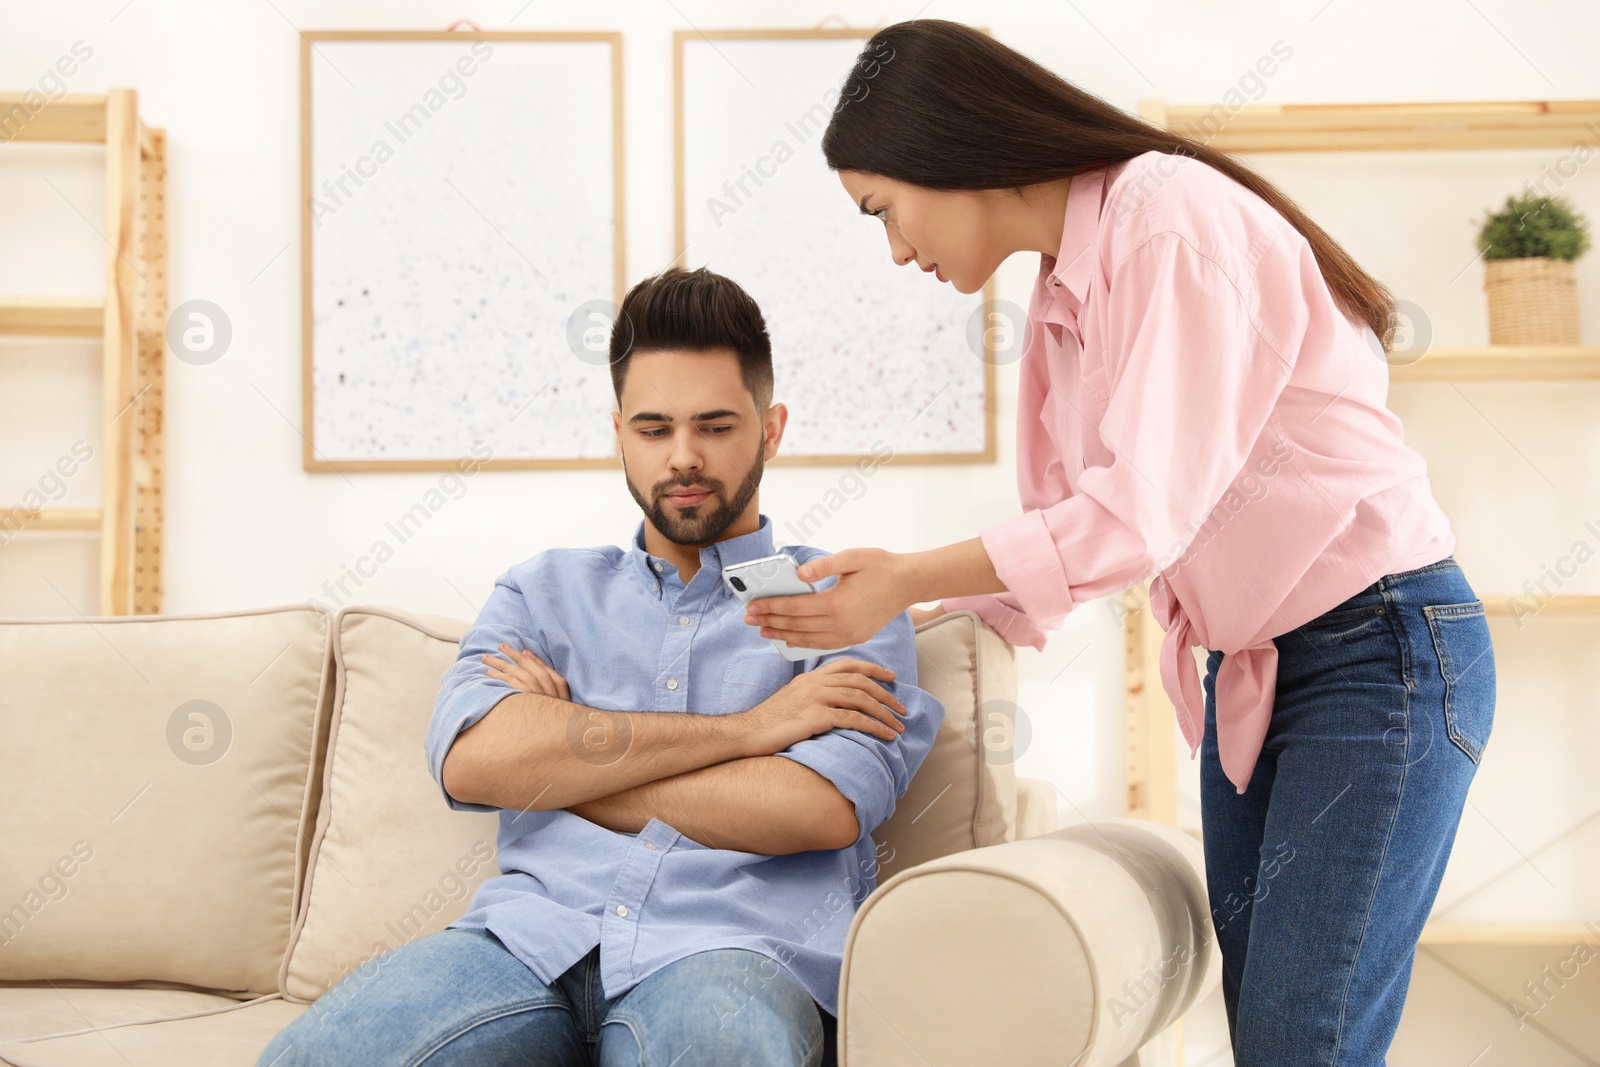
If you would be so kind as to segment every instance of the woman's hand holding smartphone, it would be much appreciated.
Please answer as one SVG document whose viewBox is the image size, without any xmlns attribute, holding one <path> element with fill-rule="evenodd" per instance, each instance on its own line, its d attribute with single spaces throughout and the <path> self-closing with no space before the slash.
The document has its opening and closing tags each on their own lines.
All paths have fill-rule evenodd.
<svg viewBox="0 0 1600 1067">
<path fill-rule="evenodd" d="M 781 553 L 724 566 L 722 573 L 724 582 L 742 604 L 747 606 L 756 600 L 765 598 L 817 594 L 816 586 L 798 577 L 798 565 L 790 554 Z M 850 645 L 833 648 L 791 647 L 783 638 L 768 638 L 785 659 L 794 662 L 830 653 L 846 651 Z"/>
</svg>

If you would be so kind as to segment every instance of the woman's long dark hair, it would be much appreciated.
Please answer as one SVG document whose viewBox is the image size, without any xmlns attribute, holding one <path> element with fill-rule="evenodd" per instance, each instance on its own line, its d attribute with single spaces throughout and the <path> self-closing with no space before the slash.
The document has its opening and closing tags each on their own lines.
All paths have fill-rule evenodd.
<svg viewBox="0 0 1600 1067">
<path fill-rule="evenodd" d="M 1194 157 L 1237 181 L 1274 207 L 1306 238 L 1337 305 L 1354 321 L 1369 324 L 1387 351 L 1392 341 L 1397 313 L 1392 295 L 1284 193 L 1230 156 L 1183 135 L 1147 123 L 1082 90 L 1031 59 L 971 27 L 947 20 L 919 19 L 888 26 L 871 36 L 847 78 L 820 145 L 832 170 L 858 170 L 933 189 L 964 190 L 1011 188 L 1057 180 L 1095 167 L 1117 163 L 1151 150 Z"/>
</svg>

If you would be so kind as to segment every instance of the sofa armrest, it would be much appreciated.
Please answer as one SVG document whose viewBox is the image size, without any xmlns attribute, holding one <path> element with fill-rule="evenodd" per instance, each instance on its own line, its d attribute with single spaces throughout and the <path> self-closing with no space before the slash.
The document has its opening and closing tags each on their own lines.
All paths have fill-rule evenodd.
<svg viewBox="0 0 1600 1067">
<path fill-rule="evenodd" d="M 1126 818 L 1078 824 L 1033 837 L 944 856 L 898 873 L 875 889 L 853 916 L 844 951 L 838 1015 L 841 1067 L 890 1067 L 936 1063 L 1072 1063 L 1079 1067 L 1113 1067 L 1130 1059 L 1218 985 L 1221 971 L 1206 894 L 1202 846 L 1184 831 L 1152 821 Z"/>
</svg>

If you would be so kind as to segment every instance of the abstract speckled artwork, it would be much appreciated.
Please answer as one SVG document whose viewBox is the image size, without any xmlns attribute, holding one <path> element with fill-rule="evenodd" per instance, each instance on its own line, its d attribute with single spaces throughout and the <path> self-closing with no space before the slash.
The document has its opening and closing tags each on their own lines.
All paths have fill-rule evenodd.
<svg viewBox="0 0 1600 1067">
<path fill-rule="evenodd" d="M 912 264 L 900 267 L 892 259 L 883 221 L 863 215 L 821 154 L 820 141 L 846 76 L 865 43 L 864 38 L 742 39 L 683 39 L 684 265 L 706 267 L 738 281 L 760 303 L 774 345 L 775 399 L 790 410 L 783 449 L 785 455 L 856 455 L 868 453 L 879 439 L 908 461 L 920 454 L 982 454 L 986 441 L 985 362 L 968 343 L 968 325 L 985 294 L 964 295 Z"/>
<path fill-rule="evenodd" d="M 604 356 L 584 359 L 571 342 L 568 320 L 589 301 L 616 301 L 612 67 L 614 52 L 608 41 L 444 40 L 317 40 L 311 48 L 309 230 L 311 253 L 310 384 L 316 460 L 452 461 L 473 455 L 475 441 L 487 443 L 495 460 L 601 458 L 614 455 L 611 389 Z"/>
</svg>

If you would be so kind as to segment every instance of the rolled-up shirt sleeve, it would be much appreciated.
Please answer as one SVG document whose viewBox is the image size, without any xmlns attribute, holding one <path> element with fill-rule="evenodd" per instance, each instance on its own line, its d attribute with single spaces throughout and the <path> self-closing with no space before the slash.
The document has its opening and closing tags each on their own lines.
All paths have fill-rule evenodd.
<svg viewBox="0 0 1600 1067">
<path fill-rule="evenodd" d="M 884 665 L 895 672 L 895 679 L 880 683 L 906 706 L 906 714 L 899 716 L 906 729 L 889 741 L 854 728 L 834 727 L 774 754 L 797 761 L 828 779 L 854 805 L 858 827 L 857 842 L 889 818 L 931 748 L 945 709 L 941 701 L 917 686 L 917 654 L 914 630 L 909 613 L 903 612 L 871 638 L 844 651 L 817 657 L 814 667 L 847 657 Z"/>
<path fill-rule="evenodd" d="M 986 623 L 994 629 L 1010 644 L 1016 646 L 1028 645 L 1042 651 L 1047 639 L 1047 631 L 1031 618 L 1015 595 L 1008 591 L 995 594 L 983 594 L 942 599 L 939 604 L 948 612 L 972 610 Z M 1061 620 L 1056 620 L 1050 629 L 1055 629 Z"/>
<path fill-rule="evenodd" d="M 498 702 L 518 691 L 506 681 L 488 676 L 489 665 L 481 659 L 486 653 L 508 659 L 499 647 L 501 642 L 530 651 L 548 663 L 550 659 L 542 643 L 522 589 L 529 567 L 537 565 L 537 557 L 499 576 L 479 616 L 459 642 L 457 658 L 445 671 L 424 741 L 426 764 L 449 808 L 466 811 L 496 811 L 496 807 L 459 801 L 447 792 L 442 779 L 444 759 L 459 733 L 481 720 Z"/>
<path fill-rule="evenodd" d="M 1120 591 L 1175 563 L 1246 463 L 1292 370 L 1292 358 L 1263 336 L 1251 308 L 1263 294 L 1244 292 L 1221 266 L 1176 232 L 1156 232 L 1121 256 L 1112 268 L 1105 298 L 1108 398 L 1098 434 L 1114 456 L 1109 464 L 1084 468 L 1070 497 L 984 528 L 979 537 L 1008 592 L 943 600 L 948 611 L 970 607 L 1011 641 L 1043 649 L 1046 630 L 1054 630 L 1079 602 Z M 1295 299 L 1310 247 L 1294 248 L 1277 236 L 1246 284 L 1274 272 L 1272 298 Z"/>
</svg>

